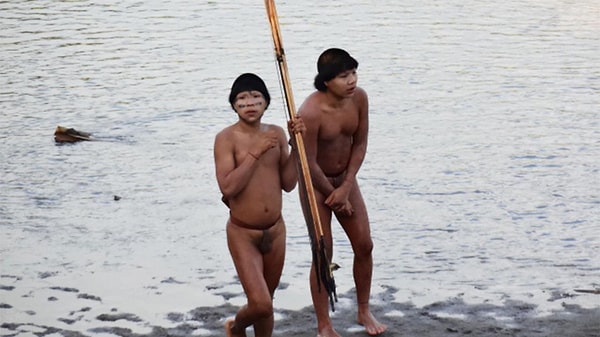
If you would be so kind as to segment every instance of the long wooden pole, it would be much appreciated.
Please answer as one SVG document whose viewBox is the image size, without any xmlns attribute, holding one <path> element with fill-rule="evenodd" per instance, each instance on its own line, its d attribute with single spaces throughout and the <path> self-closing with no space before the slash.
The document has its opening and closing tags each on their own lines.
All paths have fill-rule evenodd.
<svg viewBox="0 0 600 337">
<path fill-rule="evenodd" d="M 287 63 L 282 44 L 281 37 L 276 10 L 273 0 L 265 0 L 274 41 L 276 57 L 279 67 L 289 117 L 293 122 L 296 118 L 296 112 L 287 65 Z M 303 139 L 301 134 L 296 133 L 294 135 L 301 166 L 302 175 L 306 183 L 307 195 L 313 220 L 315 223 L 316 234 L 323 235 L 323 231 L 319 216 L 317 204 L 305 149 Z"/>
<path fill-rule="evenodd" d="M 319 285 L 323 283 L 328 292 L 332 309 L 335 310 L 333 302 L 334 298 L 337 302 L 337 296 L 335 292 L 335 282 L 333 278 L 333 267 L 323 239 L 324 235 L 313 185 L 305 149 L 303 139 L 301 134 L 295 133 L 294 137 L 297 153 L 299 157 L 301 176 L 299 180 L 304 181 L 300 185 L 304 190 L 308 203 L 313 230 L 314 235 L 319 235 L 315 238 L 311 238 L 313 246 L 313 258 L 315 265 L 315 271 Z M 265 4 L 271 28 L 274 44 L 275 54 L 280 74 L 288 112 L 290 120 L 294 121 L 296 118 L 296 110 L 293 97 L 286 58 L 284 51 L 279 23 L 274 0 L 265 0 Z"/>
</svg>

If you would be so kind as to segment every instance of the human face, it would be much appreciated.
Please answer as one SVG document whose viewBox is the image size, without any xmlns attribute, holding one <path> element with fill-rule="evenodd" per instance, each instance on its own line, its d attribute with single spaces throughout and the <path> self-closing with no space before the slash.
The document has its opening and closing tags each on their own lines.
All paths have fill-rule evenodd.
<svg viewBox="0 0 600 337">
<path fill-rule="evenodd" d="M 260 91 L 246 91 L 238 93 L 234 102 L 234 107 L 239 116 L 244 119 L 250 122 L 261 118 L 266 108 L 266 101 L 264 97 Z"/>
<path fill-rule="evenodd" d="M 356 89 L 357 83 L 357 69 L 352 69 L 342 72 L 332 79 L 326 82 L 327 88 L 335 94 L 342 97 L 351 97 L 354 93 Z"/>
</svg>

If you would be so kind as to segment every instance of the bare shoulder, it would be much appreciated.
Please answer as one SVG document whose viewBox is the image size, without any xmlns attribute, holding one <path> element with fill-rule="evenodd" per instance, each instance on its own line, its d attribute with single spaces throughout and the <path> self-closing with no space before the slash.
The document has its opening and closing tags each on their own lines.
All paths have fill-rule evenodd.
<svg viewBox="0 0 600 337">
<path fill-rule="evenodd" d="M 358 96 L 366 98 L 367 96 L 367 94 L 365 90 L 361 87 L 356 87 L 356 93 Z"/>
<path fill-rule="evenodd" d="M 215 139 L 216 141 L 223 138 L 227 138 L 229 136 L 233 133 L 233 125 L 229 125 L 231 126 L 226 127 L 220 131 L 216 134 Z"/>
<path fill-rule="evenodd" d="M 284 130 L 281 126 L 273 124 L 269 124 L 263 123 L 262 125 L 265 131 L 273 131 L 278 133 L 281 132 L 282 132 L 283 134 Z"/>
<path fill-rule="evenodd" d="M 364 103 L 368 102 L 368 97 L 367 93 L 364 89 L 360 87 L 356 87 L 355 92 L 354 98 L 357 103 Z"/>
<path fill-rule="evenodd" d="M 261 128 L 262 132 L 274 133 L 275 134 L 279 137 L 284 137 L 285 139 L 285 132 L 283 128 L 284 127 L 278 126 L 280 125 L 272 124 L 262 123 Z"/>
<path fill-rule="evenodd" d="M 320 107 L 322 103 L 323 98 L 323 94 L 319 91 L 315 91 L 307 97 L 299 108 L 298 113 L 303 119 L 312 118 L 317 118 L 320 114 Z"/>
<path fill-rule="evenodd" d="M 368 96 L 366 92 L 363 88 L 357 87 L 355 91 L 355 93 L 352 99 L 353 100 L 353 104 L 358 110 L 360 114 L 364 116 L 364 115 L 368 114 L 369 108 Z"/>
<path fill-rule="evenodd" d="M 223 129 L 216 134 L 214 142 L 215 146 L 227 146 L 231 145 L 235 143 L 235 125 L 231 125 Z"/>
</svg>

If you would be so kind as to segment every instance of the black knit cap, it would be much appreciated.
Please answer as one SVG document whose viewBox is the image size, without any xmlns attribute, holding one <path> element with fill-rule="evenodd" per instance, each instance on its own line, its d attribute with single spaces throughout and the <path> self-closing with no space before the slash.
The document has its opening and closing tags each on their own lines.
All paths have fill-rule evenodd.
<svg viewBox="0 0 600 337">
<path fill-rule="evenodd" d="M 257 91 L 261 92 L 264 97 L 266 101 L 266 105 L 265 109 L 269 106 L 270 102 L 270 95 L 266 86 L 263 80 L 258 76 L 252 73 L 244 73 L 237 78 L 233 83 L 231 89 L 229 97 L 229 101 L 233 109 L 234 107 L 234 103 L 238 94 L 245 91 Z"/>
</svg>

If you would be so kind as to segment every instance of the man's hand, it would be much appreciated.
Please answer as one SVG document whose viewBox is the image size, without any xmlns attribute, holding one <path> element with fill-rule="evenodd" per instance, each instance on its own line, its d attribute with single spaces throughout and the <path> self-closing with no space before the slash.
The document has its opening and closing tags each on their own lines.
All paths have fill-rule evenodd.
<svg viewBox="0 0 600 337">
<path fill-rule="evenodd" d="M 306 128 L 304 123 L 300 116 L 296 115 L 295 119 L 293 121 L 291 120 L 288 121 L 288 131 L 290 135 L 291 136 L 292 136 L 297 133 L 301 134 L 305 132 Z"/>
<path fill-rule="evenodd" d="M 334 212 L 342 214 L 346 216 L 351 216 L 354 211 L 352 206 L 348 199 L 350 190 L 343 185 L 334 190 L 327 198 L 324 203 L 331 208 Z"/>
<path fill-rule="evenodd" d="M 278 146 L 278 141 L 277 136 L 275 131 L 270 130 L 259 135 L 259 139 L 253 149 L 249 150 L 250 155 L 257 159 L 264 153 L 270 149 Z"/>
</svg>

